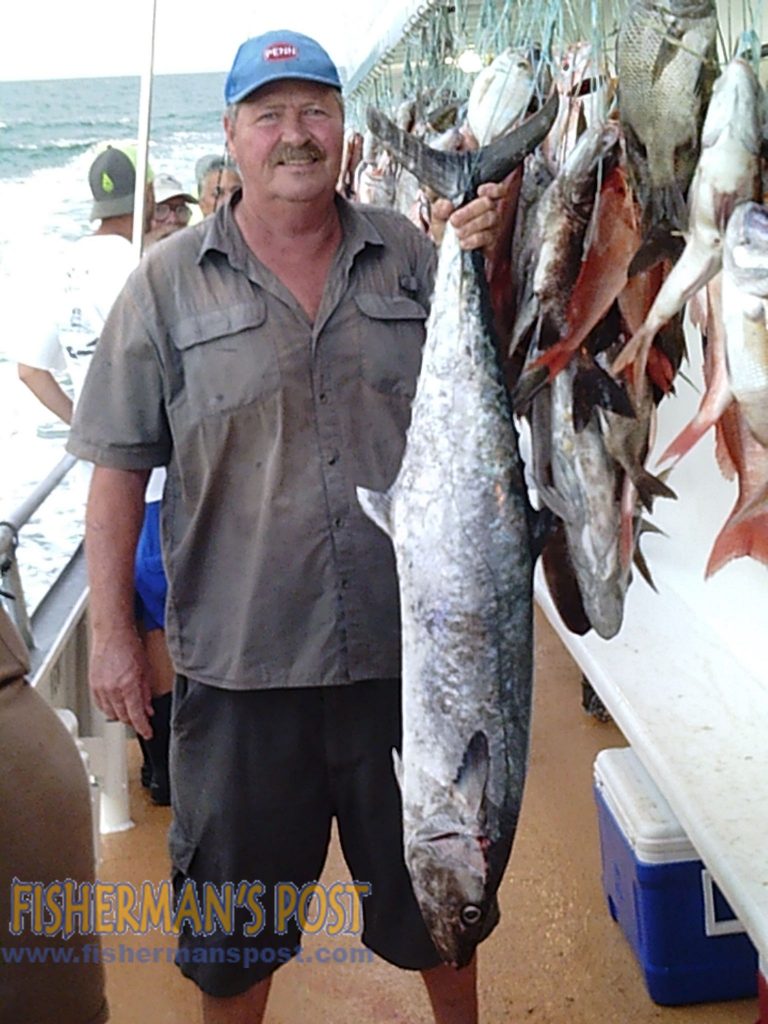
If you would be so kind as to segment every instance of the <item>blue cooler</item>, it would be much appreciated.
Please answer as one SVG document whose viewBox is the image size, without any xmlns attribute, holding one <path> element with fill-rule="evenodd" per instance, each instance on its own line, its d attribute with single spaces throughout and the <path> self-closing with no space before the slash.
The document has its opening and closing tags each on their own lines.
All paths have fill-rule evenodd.
<svg viewBox="0 0 768 1024">
<path fill-rule="evenodd" d="M 657 1004 L 674 1005 L 754 997 L 757 991 L 758 955 L 667 803 L 631 748 L 601 750 L 593 765 L 602 861 L 602 881 L 611 914 L 621 927 L 643 969 L 649 994 Z"/>
</svg>

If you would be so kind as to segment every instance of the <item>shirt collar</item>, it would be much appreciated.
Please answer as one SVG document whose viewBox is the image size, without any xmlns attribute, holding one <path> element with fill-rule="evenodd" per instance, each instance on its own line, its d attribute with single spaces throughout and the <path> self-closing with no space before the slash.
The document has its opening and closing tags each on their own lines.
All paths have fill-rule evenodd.
<svg viewBox="0 0 768 1024">
<path fill-rule="evenodd" d="M 237 190 L 228 202 L 205 220 L 201 244 L 197 259 L 199 265 L 210 251 L 220 252 L 227 257 L 233 268 L 245 271 L 248 261 L 252 257 L 234 218 L 234 209 L 241 198 L 241 190 Z M 362 207 L 337 194 L 335 200 L 342 229 L 342 249 L 350 256 L 354 256 L 368 244 L 383 245 L 383 238 Z"/>
</svg>

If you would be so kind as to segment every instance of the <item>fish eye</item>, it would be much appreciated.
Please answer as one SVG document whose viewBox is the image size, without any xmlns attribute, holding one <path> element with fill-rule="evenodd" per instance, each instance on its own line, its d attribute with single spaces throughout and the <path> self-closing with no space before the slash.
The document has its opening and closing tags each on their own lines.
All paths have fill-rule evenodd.
<svg viewBox="0 0 768 1024">
<path fill-rule="evenodd" d="M 471 904 L 466 904 L 461 911 L 461 919 L 463 923 L 468 926 L 476 925 L 480 920 L 482 916 L 482 911 L 478 906 Z"/>
</svg>

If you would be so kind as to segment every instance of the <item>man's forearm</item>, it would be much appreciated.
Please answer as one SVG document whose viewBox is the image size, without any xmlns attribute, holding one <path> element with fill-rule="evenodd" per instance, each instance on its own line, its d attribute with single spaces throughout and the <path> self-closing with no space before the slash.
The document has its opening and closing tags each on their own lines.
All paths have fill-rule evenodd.
<svg viewBox="0 0 768 1024">
<path fill-rule="evenodd" d="M 67 424 L 71 424 L 73 409 L 73 402 L 55 379 L 50 371 L 25 364 L 18 364 L 18 374 L 19 378 L 45 407 Z"/>
<path fill-rule="evenodd" d="M 96 466 L 94 470 L 87 504 L 85 545 L 90 589 L 90 618 L 93 631 L 103 636 L 116 630 L 132 629 L 134 621 L 134 563 L 136 546 L 144 515 L 144 493 L 149 471 L 131 471 L 111 469 Z"/>
</svg>

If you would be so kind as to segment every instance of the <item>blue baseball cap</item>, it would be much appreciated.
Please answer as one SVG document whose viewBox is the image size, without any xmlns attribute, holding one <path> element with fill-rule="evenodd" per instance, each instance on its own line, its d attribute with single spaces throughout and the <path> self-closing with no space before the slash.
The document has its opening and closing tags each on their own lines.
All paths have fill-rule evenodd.
<svg viewBox="0 0 768 1024">
<path fill-rule="evenodd" d="M 341 90 L 342 86 L 337 69 L 327 52 L 314 40 L 304 35 L 288 30 L 277 30 L 249 39 L 239 47 L 225 85 L 225 99 L 227 104 L 237 103 L 262 86 L 275 81 L 294 79 L 315 82 Z"/>
</svg>

